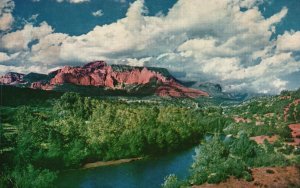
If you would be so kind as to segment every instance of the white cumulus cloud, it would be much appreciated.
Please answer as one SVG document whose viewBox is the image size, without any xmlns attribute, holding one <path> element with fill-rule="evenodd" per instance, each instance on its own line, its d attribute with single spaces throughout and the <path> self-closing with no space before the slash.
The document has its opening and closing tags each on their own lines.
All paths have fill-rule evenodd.
<svg viewBox="0 0 300 188">
<path fill-rule="evenodd" d="M 280 51 L 300 51 L 300 31 L 296 32 L 290 32 L 286 31 L 283 35 L 278 36 L 277 43 L 277 49 Z"/>
<path fill-rule="evenodd" d="M 14 32 L 9 33 L 3 36 L 0 40 L 0 45 L 9 51 L 13 52 L 25 50 L 29 50 L 28 45 L 31 41 L 40 39 L 46 36 L 52 32 L 54 32 L 53 31 L 52 27 L 47 24 L 46 22 L 42 22 L 39 27 L 35 27 L 31 24 L 30 23 L 26 24 L 22 30 L 18 30 Z"/>
<path fill-rule="evenodd" d="M 104 15 L 103 11 L 102 10 L 98 10 L 94 12 L 92 12 L 92 15 L 96 17 L 100 17 Z"/>
<path fill-rule="evenodd" d="M 77 4 L 80 3 L 90 2 L 90 0 L 55 0 L 60 3 L 64 1 L 71 3 Z"/>
<path fill-rule="evenodd" d="M 14 19 L 12 15 L 12 11 L 13 11 L 15 5 L 13 1 L 11 0 L 1 0 L 0 3 L 0 31 L 6 31 L 10 29 L 14 21 Z"/>
</svg>

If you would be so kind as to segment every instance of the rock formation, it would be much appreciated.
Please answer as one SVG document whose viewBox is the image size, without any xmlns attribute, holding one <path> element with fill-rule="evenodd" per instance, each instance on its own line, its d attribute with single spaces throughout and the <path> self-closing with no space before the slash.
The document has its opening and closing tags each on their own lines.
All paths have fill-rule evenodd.
<svg viewBox="0 0 300 188">
<path fill-rule="evenodd" d="M 13 85 L 18 84 L 23 82 L 23 80 L 24 74 L 17 73 L 13 72 L 9 72 L 4 75 L 0 77 L 0 83 L 3 84 Z"/>
<path fill-rule="evenodd" d="M 112 66 L 108 65 L 103 61 L 95 61 L 82 66 L 72 67 L 69 65 L 48 74 L 48 80 L 42 80 L 29 83 L 27 82 L 28 86 L 34 89 L 53 90 L 57 85 L 71 84 L 81 86 L 90 86 L 101 87 L 116 90 L 127 90 L 128 87 L 133 86 L 141 86 L 150 85 L 156 88 L 154 94 L 163 97 L 183 97 L 196 98 L 202 96 L 209 96 L 206 92 L 199 90 L 188 88 L 180 84 L 172 77 L 167 77 L 160 72 L 152 70 L 146 67 L 132 67 L 119 65 L 117 69 Z M 24 75 L 15 73 L 13 74 L 10 73 L 0 78 L 0 83 L 10 85 L 15 82 L 21 83 L 23 82 L 27 83 L 23 80 Z"/>
</svg>

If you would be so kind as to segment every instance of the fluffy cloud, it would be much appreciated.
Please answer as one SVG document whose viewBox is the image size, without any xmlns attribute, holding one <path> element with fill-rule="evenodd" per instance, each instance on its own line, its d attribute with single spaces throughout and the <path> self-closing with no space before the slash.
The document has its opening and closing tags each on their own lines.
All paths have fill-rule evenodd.
<svg viewBox="0 0 300 188">
<path fill-rule="evenodd" d="M 9 54 L 3 55 L 3 59 L 10 60 L 22 60 L 25 71 L 31 70 L 33 66 L 39 67 L 42 71 L 65 64 L 75 64 L 102 59 L 112 63 L 165 67 L 174 72 L 182 72 L 180 79 L 218 82 L 224 85 L 226 90 L 250 90 L 256 92 L 262 92 L 275 93 L 289 87 L 290 80 L 286 80 L 288 75 L 300 70 L 300 62 L 296 61 L 291 51 L 299 51 L 299 32 L 288 32 L 271 41 L 271 37 L 274 33 L 276 25 L 284 18 L 288 11 L 284 6 L 281 11 L 266 19 L 257 7 L 264 0 L 212 0 L 208 1 L 204 0 L 195 1 L 187 0 L 179 0 L 169 11 L 166 15 L 154 16 L 147 16 L 147 11 L 142 0 L 136 0 L 127 11 L 126 17 L 107 25 L 97 26 L 91 31 L 81 36 L 71 36 L 61 33 L 56 33 L 46 22 L 36 27 L 28 24 L 21 30 L 4 35 L 0 43 L 7 52 L 12 53 L 21 52 L 13 58 Z M 242 12 L 240 8 L 246 8 Z"/>
<path fill-rule="evenodd" d="M 10 60 L 10 58 L 6 53 L 2 52 L 0 52 L 0 62 L 2 62 Z"/>
<path fill-rule="evenodd" d="M 1 0 L 0 3 L 0 31 L 6 31 L 10 29 L 13 22 L 14 22 L 14 17 L 13 19 L 12 12 L 13 10 L 15 5 L 13 1 L 11 0 Z"/>
<path fill-rule="evenodd" d="M 55 0 L 60 3 L 64 1 L 68 1 L 67 2 L 76 4 L 79 3 L 89 2 L 91 0 Z"/>
<path fill-rule="evenodd" d="M 71 3 L 76 3 L 74 4 L 79 3 L 90 2 L 90 0 L 55 0 L 60 3 L 65 1 Z M 32 2 L 40 2 L 40 0 L 32 0 Z"/>
<path fill-rule="evenodd" d="M 14 1 L 10 0 L 1 0 L 0 3 L 0 15 L 1 15 L 5 13 L 11 13 L 13 10 L 15 6 Z"/>
<path fill-rule="evenodd" d="M 51 26 L 49 26 L 46 22 L 42 22 L 39 27 L 34 27 L 33 25 L 29 23 L 25 25 L 23 29 L 13 32 L 7 34 L 3 36 L 0 40 L 0 45 L 7 50 L 11 52 L 13 52 L 25 50 L 29 50 L 28 44 L 34 40 L 38 40 L 44 37 L 53 32 L 53 30 Z"/>
<path fill-rule="evenodd" d="M 243 0 L 241 1 L 240 2 L 240 6 L 244 8 L 251 8 L 255 6 L 259 5 L 263 3 L 263 0 Z"/>
<path fill-rule="evenodd" d="M 39 72 L 37 73 L 48 71 L 49 69 L 48 67 L 34 66 L 35 65 L 27 66 L 25 65 L 21 67 L 20 66 L 16 66 L 8 65 L 10 66 L 0 65 L 0 73 L 1 75 L 6 73 L 7 72 L 18 72 L 23 73 L 23 72 L 27 73 L 32 72 Z"/>
<path fill-rule="evenodd" d="M 8 13 L 3 14 L 0 18 L 0 30 L 5 31 L 11 28 L 12 22 L 13 24 L 14 19 L 12 15 Z"/>
<path fill-rule="evenodd" d="M 115 0 L 116 2 L 125 3 L 126 3 L 126 0 Z"/>
<path fill-rule="evenodd" d="M 98 10 L 94 12 L 92 12 L 92 15 L 96 17 L 100 17 L 104 15 L 103 11 L 102 10 Z"/>
<path fill-rule="evenodd" d="M 30 63 L 31 62 L 35 62 L 41 64 L 48 64 L 55 65 L 53 64 L 61 63 L 62 60 L 60 59 L 61 47 L 62 43 L 68 38 L 68 35 L 60 33 L 52 33 L 40 39 L 38 43 L 37 44 L 32 46 L 31 50 L 31 54 L 29 58 Z"/>
<path fill-rule="evenodd" d="M 287 32 L 287 31 L 282 35 L 278 36 L 277 45 L 277 49 L 280 51 L 300 51 L 300 31 L 296 32 Z"/>
</svg>

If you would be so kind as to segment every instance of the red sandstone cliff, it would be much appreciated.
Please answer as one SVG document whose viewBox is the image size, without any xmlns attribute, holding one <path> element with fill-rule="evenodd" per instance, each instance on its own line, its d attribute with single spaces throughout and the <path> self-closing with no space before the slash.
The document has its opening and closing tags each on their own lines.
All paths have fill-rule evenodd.
<svg viewBox="0 0 300 188">
<path fill-rule="evenodd" d="M 114 70 L 114 67 L 106 64 L 104 61 L 96 61 L 87 64 L 83 66 L 74 67 L 66 66 L 62 68 L 50 73 L 52 77 L 48 82 L 42 81 L 37 81 L 30 83 L 30 87 L 36 89 L 50 90 L 54 89 L 56 85 L 71 84 L 85 86 L 89 86 L 104 87 L 110 89 L 126 90 L 126 86 L 141 86 L 154 83 L 155 91 L 153 94 L 164 97 L 170 96 L 171 97 L 183 97 L 196 98 L 202 96 L 209 96 L 206 92 L 199 90 L 188 88 L 182 85 L 175 81 L 172 77 L 168 78 L 158 71 L 153 71 L 146 67 L 132 67 L 125 69 L 118 70 Z M 2 83 L 0 79 L 0 83 L 9 84 L 9 81 L 3 82 Z"/>
<path fill-rule="evenodd" d="M 145 84 L 149 83 L 151 79 L 155 79 L 159 82 L 166 82 L 166 78 L 159 73 L 149 70 L 145 67 L 141 70 L 135 68 L 129 71 L 114 71 L 113 68 L 102 61 L 96 61 L 98 62 L 93 62 L 85 65 L 81 67 L 73 67 L 67 66 L 63 68 L 56 71 L 56 75 L 50 82 L 51 85 L 61 84 L 66 83 L 70 83 L 78 85 L 91 86 L 89 85 L 96 86 L 102 86 L 111 88 L 115 88 L 119 84 L 129 84 L 127 85 L 136 84 Z"/>
</svg>

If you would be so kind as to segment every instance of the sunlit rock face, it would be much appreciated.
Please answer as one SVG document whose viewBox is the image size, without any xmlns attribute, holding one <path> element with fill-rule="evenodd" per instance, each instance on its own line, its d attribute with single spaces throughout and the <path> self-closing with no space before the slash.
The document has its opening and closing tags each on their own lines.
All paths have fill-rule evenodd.
<svg viewBox="0 0 300 188">
<path fill-rule="evenodd" d="M 82 66 L 73 67 L 67 66 L 52 72 L 48 73 L 48 81 L 47 79 L 35 81 L 28 84 L 30 88 L 36 89 L 51 90 L 60 85 L 69 84 L 84 86 L 89 86 L 102 87 L 114 90 L 126 90 L 132 86 L 140 87 L 145 86 L 151 86 L 153 93 L 151 94 L 163 97 L 181 97 L 196 98 L 202 96 L 209 96 L 206 92 L 186 87 L 177 82 L 165 69 L 141 67 L 134 67 L 118 65 L 119 66 L 109 65 L 103 61 L 95 61 Z M 14 77 L 5 75 L 6 76 L 1 77 L 3 84 L 10 84 L 16 81 L 20 83 L 25 81 L 23 80 L 24 74 L 18 74 Z"/>
<path fill-rule="evenodd" d="M 14 84 L 22 83 L 23 81 L 24 74 L 17 73 L 13 72 L 8 72 L 8 73 L 0 77 L 0 84 L 11 85 L 16 85 Z"/>
<path fill-rule="evenodd" d="M 58 70 L 56 75 L 52 80 L 51 78 L 50 84 L 58 84 L 69 83 L 88 86 L 90 85 L 95 86 L 101 86 L 113 88 L 119 84 L 145 84 L 149 83 L 151 79 L 155 79 L 158 82 L 165 82 L 167 81 L 165 77 L 159 73 L 149 70 L 145 67 L 141 69 L 139 68 L 133 68 L 130 70 L 126 70 L 122 71 L 122 70 L 115 71 L 112 66 L 107 65 L 104 61 L 97 61 L 95 62 L 89 63 L 81 67 L 72 67 L 68 66 L 61 68 L 63 69 Z"/>
</svg>

